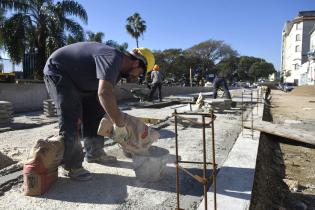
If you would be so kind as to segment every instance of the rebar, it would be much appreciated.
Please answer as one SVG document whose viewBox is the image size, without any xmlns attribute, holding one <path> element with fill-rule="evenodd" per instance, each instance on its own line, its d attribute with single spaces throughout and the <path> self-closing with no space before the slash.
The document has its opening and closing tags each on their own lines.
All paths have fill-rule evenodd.
<svg viewBox="0 0 315 210">
<path fill-rule="evenodd" d="M 213 184 L 212 182 L 213 186 L 214 198 L 214 210 L 218 209 L 217 208 L 216 190 L 216 160 L 215 156 L 216 158 L 215 149 L 215 141 L 214 124 L 214 113 L 212 109 L 211 112 L 211 125 L 212 133 L 211 131 L 212 137 L 212 151 L 213 171 L 212 175 L 213 173 Z"/>
<path fill-rule="evenodd" d="M 253 105 L 253 90 L 251 90 L 251 135 L 253 140 L 253 114 L 254 110 Z"/>
<path fill-rule="evenodd" d="M 206 172 L 207 168 L 206 161 L 207 163 L 206 156 L 206 135 L 205 120 L 205 116 L 202 116 L 202 121 L 203 127 L 202 131 L 203 147 L 203 163 L 204 161 L 203 166 L 203 178 L 206 179 Z M 204 190 L 205 210 L 207 210 L 207 184 L 202 185 L 204 186 Z"/>
<path fill-rule="evenodd" d="M 178 156 L 178 140 L 177 123 L 177 114 L 176 116 L 177 112 L 175 108 L 174 113 L 175 129 L 175 139 L 176 155 L 176 184 L 177 200 L 177 210 L 180 210 L 179 192 L 180 191 L 179 186 L 179 173 Z"/>
<path fill-rule="evenodd" d="M 256 96 L 257 100 L 256 104 L 257 106 L 257 117 L 258 115 L 258 107 L 259 99 L 258 101 L 259 97 L 259 92 L 257 88 L 257 98 Z"/>
<path fill-rule="evenodd" d="M 242 97 L 241 108 L 241 112 L 242 118 L 241 116 L 242 130 L 242 137 L 243 135 L 244 126 L 243 128 L 244 121 L 244 117 L 243 114 L 244 110 L 242 109 L 244 109 L 243 104 L 243 90 L 242 92 Z"/>
<path fill-rule="evenodd" d="M 213 164 L 213 170 L 211 178 L 212 178 L 212 182 L 214 191 L 214 210 L 218 209 L 217 208 L 216 197 L 216 166 L 217 168 L 215 157 L 215 153 L 214 124 L 215 116 L 212 109 L 210 113 L 178 113 L 175 109 L 173 114 L 174 118 L 175 126 L 175 136 L 176 158 L 176 182 L 177 204 L 177 210 L 181 210 L 180 205 L 180 192 L 179 171 L 180 169 L 195 179 L 203 185 L 205 208 L 207 210 L 207 196 L 208 184 L 209 182 L 207 176 L 207 164 Z M 178 145 L 178 141 L 177 118 L 181 115 L 202 115 L 202 133 L 203 155 L 203 162 L 185 161 L 180 161 L 179 158 Z M 211 118 L 212 138 L 212 162 L 207 162 L 206 141 L 206 124 L 205 120 L 206 116 Z M 203 164 L 203 175 L 202 177 L 193 174 L 186 169 L 180 166 L 179 163 Z"/>
</svg>

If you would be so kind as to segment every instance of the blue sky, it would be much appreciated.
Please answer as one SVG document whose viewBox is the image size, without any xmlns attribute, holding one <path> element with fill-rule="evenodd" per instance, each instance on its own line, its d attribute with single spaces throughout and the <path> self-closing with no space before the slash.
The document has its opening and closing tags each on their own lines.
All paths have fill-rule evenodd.
<svg viewBox="0 0 315 210">
<path fill-rule="evenodd" d="M 129 48 L 135 47 L 136 43 L 125 31 L 126 18 L 135 12 L 139 12 L 141 16 L 146 22 L 147 26 L 147 30 L 139 41 L 141 46 L 147 47 L 156 50 L 162 50 L 170 48 L 180 48 L 185 49 L 208 39 L 222 40 L 229 44 L 242 55 L 247 55 L 261 57 L 274 64 L 277 70 L 280 65 L 281 39 L 281 32 L 284 25 L 285 21 L 293 19 L 301 10 L 315 10 L 315 1 L 311 0 L 77 0 L 83 5 L 87 11 L 89 19 L 88 24 L 83 27 L 94 32 L 101 31 L 105 33 L 105 40 L 113 39 L 120 43 L 125 42 L 129 43 Z"/>
</svg>

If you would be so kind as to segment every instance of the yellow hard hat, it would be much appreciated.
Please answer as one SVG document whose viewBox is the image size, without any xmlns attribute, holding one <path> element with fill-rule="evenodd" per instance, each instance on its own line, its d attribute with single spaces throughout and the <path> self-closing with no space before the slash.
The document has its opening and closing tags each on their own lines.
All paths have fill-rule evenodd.
<svg viewBox="0 0 315 210">
<path fill-rule="evenodd" d="M 153 70 L 159 71 L 160 69 L 160 68 L 156 63 L 153 68 Z"/>
<path fill-rule="evenodd" d="M 152 70 L 153 67 L 155 63 L 155 59 L 153 54 L 152 51 L 147 48 L 135 48 L 129 53 L 131 54 L 136 57 L 136 58 L 140 60 L 145 64 L 146 68 L 147 71 Z"/>
</svg>

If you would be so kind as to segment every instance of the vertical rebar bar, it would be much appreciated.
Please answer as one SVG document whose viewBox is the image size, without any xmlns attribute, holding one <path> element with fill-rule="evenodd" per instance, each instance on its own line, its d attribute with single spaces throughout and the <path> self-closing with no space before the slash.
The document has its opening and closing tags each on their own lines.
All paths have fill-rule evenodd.
<svg viewBox="0 0 315 210">
<path fill-rule="evenodd" d="M 178 154 L 178 140 L 177 123 L 177 112 L 175 108 L 174 112 L 174 116 L 175 130 L 175 139 L 176 155 L 176 185 L 177 201 L 177 209 L 180 210 L 179 192 L 180 188 L 179 190 L 179 167 L 178 163 L 179 159 Z"/>
<path fill-rule="evenodd" d="M 256 95 L 257 99 L 256 101 L 257 109 L 257 117 L 258 115 L 258 111 L 259 105 L 258 107 L 259 103 L 258 99 L 259 97 L 259 92 L 257 88 L 257 97 Z"/>
<path fill-rule="evenodd" d="M 202 116 L 202 127 L 203 125 L 202 132 L 203 148 L 203 177 L 205 180 L 207 176 L 206 174 L 207 166 L 206 161 L 207 163 L 206 154 L 206 129 L 205 120 L 205 116 Z M 207 183 L 203 183 L 204 191 L 205 210 L 207 210 Z"/>
<path fill-rule="evenodd" d="M 253 114 L 254 110 L 253 105 L 253 90 L 251 90 L 251 130 L 252 140 L 253 138 Z"/>
<path fill-rule="evenodd" d="M 215 149 L 215 141 L 214 124 L 214 113 L 212 109 L 211 112 L 211 124 L 212 132 L 211 130 L 212 136 L 212 150 L 213 172 L 213 181 L 212 185 L 213 183 L 214 200 L 214 210 L 218 209 L 217 208 L 216 190 L 216 166 Z"/>
<path fill-rule="evenodd" d="M 242 91 L 242 96 L 241 109 L 242 119 L 241 117 L 242 129 L 241 127 L 242 131 L 242 135 L 243 137 L 243 132 L 244 128 L 243 130 L 244 119 L 244 115 L 243 117 L 244 113 L 243 114 L 244 110 L 242 109 L 244 109 L 243 104 L 243 89 Z"/>
</svg>

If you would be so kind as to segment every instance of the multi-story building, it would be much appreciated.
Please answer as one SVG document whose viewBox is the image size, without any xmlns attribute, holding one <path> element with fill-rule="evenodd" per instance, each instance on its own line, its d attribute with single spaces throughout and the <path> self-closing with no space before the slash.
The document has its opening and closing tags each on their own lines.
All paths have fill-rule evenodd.
<svg viewBox="0 0 315 210">
<path fill-rule="evenodd" d="M 303 84 L 314 85 L 315 85 L 315 26 L 314 26 L 310 33 L 310 50 L 308 54 L 308 61 L 302 64 L 302 72 L 305 80 L 301 82 L 303 82 Z"/>
<path fill-rule="evenodd" d="M 282 34 L 282 43 L 281 64 L 281 68 L 282 74 L 284 78 L 284 82 L 293 82 L 299 85 L 305 83 L 305 81 L 308 81 L 307 76 L 308 75 L 302 65 L 310 60 L 308 55 L 311 48 L 311 35 L 313 34 L 315 23 L 315 11 L 301 11 L 293 20 L 287 21 L 284 27 Z"/>
</svg>

